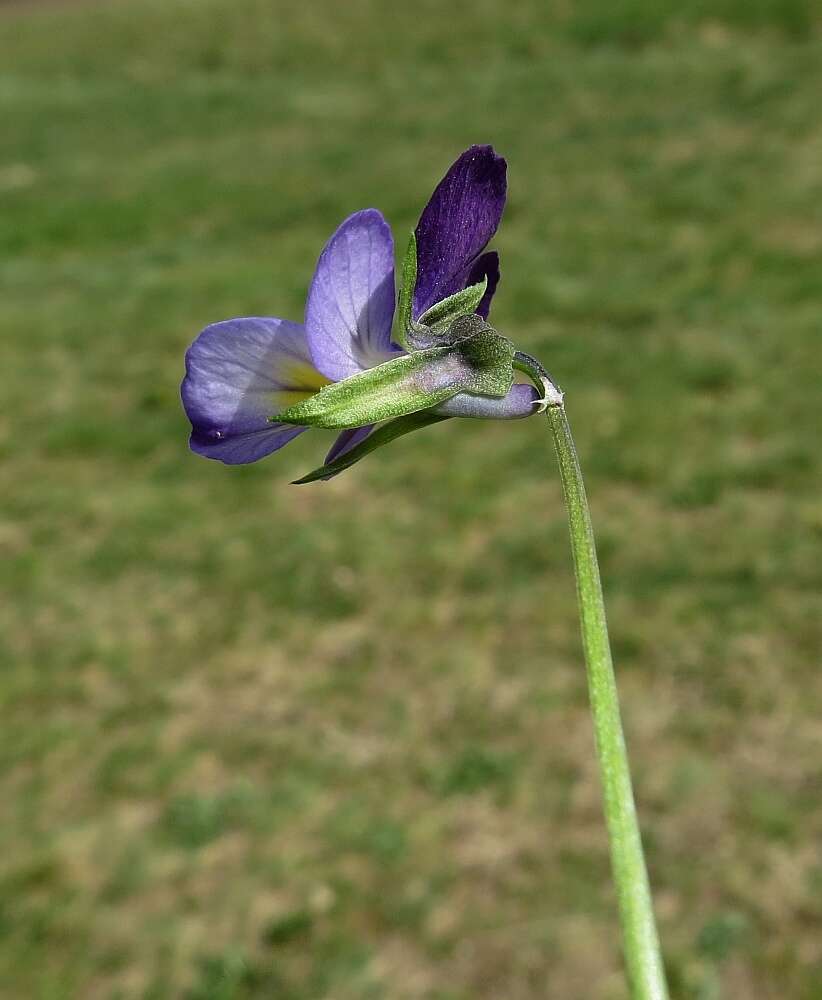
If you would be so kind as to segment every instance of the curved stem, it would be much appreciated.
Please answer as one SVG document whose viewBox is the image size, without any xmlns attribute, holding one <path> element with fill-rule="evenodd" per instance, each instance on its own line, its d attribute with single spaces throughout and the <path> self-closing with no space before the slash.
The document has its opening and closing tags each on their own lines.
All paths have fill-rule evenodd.
<svg viewBox="0 0 822 1000">
<path fill-rule="evenodd" d="M 613 875 L 617 891 L 623 936 L 623 946 L 632 998 L 636 1000 L 666 1000 L 668 995 L 634 800 L 628 760 L 620 716 L 617 691 L 610 651 L 604 605 L 594 539 L 582 475 L 564 407 L 561 403 L 547 406 L 546 412 L 558 458 L 564 498 L 568 515 L 577 586 L 583 645 L 604 798 L 604 810 L 609 837 Z"/>
</svg>

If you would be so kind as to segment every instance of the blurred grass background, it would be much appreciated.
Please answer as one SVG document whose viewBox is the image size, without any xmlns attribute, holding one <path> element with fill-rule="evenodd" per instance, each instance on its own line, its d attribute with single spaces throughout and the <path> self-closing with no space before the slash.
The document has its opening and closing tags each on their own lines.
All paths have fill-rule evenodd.
<svg viewBox="0 0 822 1000">
<path fill-rule="evenodd" d="M 261 0 L 122 0 L 116 3 L 6 4 L 0 10 L 0 580 L 0 764 L 0 995 L 15 1000 L 257 1000 L 444 1000 L 625 997 L 560 493 L 543 422 L 490 425 L 455 421 L 403 441 L 329 484 L 295 489 L 287 481 L 315 466 L 328 442 L 313 432 L 259 466 L 231 470 L 189 455 L 178 391 L 184 348 L 206 322 L 247 313 L 298 318 L 320 246 L 346 213 L 374 204 L 407 233 L 444 169 L 471 142 L 491 142 L 510 159 L 510 200 L 498 241 L 504 271 L 492 318 L 522 348 L 539 356 L 564 386 L 589 484 L 638 795 L 674 997 L 692 1000 L 809 1000 L 822 996 L 822 459 L 819 452 L 820 322 L 822 315 L 822 39 L 815 0 L 454 3 L 274 3 Z"/>
</svg>

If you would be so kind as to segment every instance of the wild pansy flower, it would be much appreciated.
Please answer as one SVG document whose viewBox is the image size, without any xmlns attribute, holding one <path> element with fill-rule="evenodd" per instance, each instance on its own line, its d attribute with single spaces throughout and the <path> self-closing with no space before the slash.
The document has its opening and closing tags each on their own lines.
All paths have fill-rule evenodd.
<svg viewBox="0 0 822 1000">
<path fill-rule="evenodd" d="M 230 464 L 252 463 L 282 447 L 312 425 L 341 429 L 321 469 L 305 479 L 328 478 L 392 438 L 451 416 L 517 420 L 540 410 L 543 398 L 534 386 L 513 381 L 513 347 L 485 322 L 499 279 L 498 253 L 485 250 L 500 222 L 506 200 L 506 162 L 489 146 L 472 146 L 458 158 L 437 187 L 420 217 L 404 263 L 396 342 L 391 338 L 395 320 L 394 243 L 390 226 L 376 208 L 355 212 L 340 225 L 321 253 L 309 288 L 303 325 L 274 317 L 247 317 L 215 323 L 203 330 L 188 350 L 181 395 L 192 426 L 190 446 L 198 454 Z"/>
</svg>

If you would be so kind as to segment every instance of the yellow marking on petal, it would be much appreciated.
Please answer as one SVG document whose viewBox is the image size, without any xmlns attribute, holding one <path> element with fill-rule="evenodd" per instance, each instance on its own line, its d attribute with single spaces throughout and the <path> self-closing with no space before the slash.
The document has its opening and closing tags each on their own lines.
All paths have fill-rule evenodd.
<svg viewBox="0 0 822 1000">
<path fill-rule="evenodd" d="M 283 359 L 279 364 L 276 375 L 277 381 L 293 386 L 295 390 L 302 389 L 312 392 L 317 391 L 326 385 L 330 384 L 330 380 L 324 377 L 310 363 L 294 358 Z"/>
<path fill-rule="evenodd" d="M 314 395 L 314 391 L 307 391 L 292 389 L 287 390 L 278 390 L 271 393 L 272 405 L 272 412 L 275 413 L 284 410 L 290 406 Z"/>
</svg>

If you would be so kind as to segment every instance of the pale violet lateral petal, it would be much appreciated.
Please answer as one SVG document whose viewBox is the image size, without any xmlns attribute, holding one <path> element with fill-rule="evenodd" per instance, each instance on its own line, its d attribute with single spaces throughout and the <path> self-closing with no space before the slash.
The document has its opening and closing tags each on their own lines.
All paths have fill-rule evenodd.
<svg viewBox="0 0 822 1000">
<path fill-rule="evenodd" d="M 311 362 L 302 325 L 275 318 L 249 317 L 216 323 L 204 329 L 186 353 L 186 375 L 180 388 L 183 405 L 192 424 L 191 447 L 196 453 L 230 464 L 253 462 L 278 449 L 304 429 L 268 422 L 271 415 L 315 392 L 328 382 L 314 368 Z"/>
<path fill-rule="evenodd" d="M 393 237 L 389 226 L 378 209 L 366 209 L 352 215 L 343 222 L 327 243 L 320 256 L 308 294 L 305 317 L 307 342 L 316 368 L 332 381 L 338 381 L 389 359 L 395 352 L 390 341 L 395 302 Z"/>
<path fill-rule="evenodd" d="M 369 424 L 359 427 L 345 430 L 339 433 L 334 443 L 325 458 L 324 464 L 329 464 L 355 447 L 369 435 L 374 428 L 375 424 Z"/>
<path fill-rule="evenodd" d="M 535 386 L 517 383 L 513 385 L 507 394 L 501 398 L 496 398 L 467 393 L 459 393 L 433 408 L 433 412 L 442 416 L 505 420 L 525 418 L 537 412 L 541 401 L 541 397 Z"/>
</svg>

